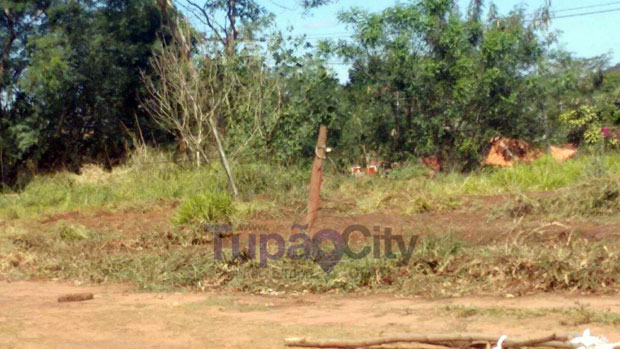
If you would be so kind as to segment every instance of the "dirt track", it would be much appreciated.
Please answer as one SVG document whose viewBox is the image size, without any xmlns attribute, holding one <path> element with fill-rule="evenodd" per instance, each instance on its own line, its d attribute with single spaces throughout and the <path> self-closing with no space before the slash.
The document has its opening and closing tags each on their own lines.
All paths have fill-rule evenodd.
<svg viewBox="0 0 620 349">
<path fill-rule="evenodd" d="M 306 295 L 281 297 L 215 293 L 134 293 L 120 286 L 74 286 L 66 283 L 25 281 L 13 282 L 0 281 L 0 347 L 145 347 L 272 348 L 283 347 L 283 338 L 293 336 L 355 338 L 372 337 L 406 333 L 467 332 L 523 336 L 559 332 L 577 333 L 588 327 L 595 333 L 606 334 L 610 340 L 620 341 L 620 326 L 593 324 L 567 324 L 557 314 L 541 317 L 525 318 L 479 315 L 455 317 L 455 312 L 444 311 L 446 306 L 503 307 L 524 309 L 575 307 L 576 302 L 592 310 L 620 313 L 620 296 L 608 297 L 566 297 L 559 295 L 545 295 L 517 298 L 495 298 L 485 297 L 432 300 L 417 298 L 399 298 L 387 295 L 356 296 L 322 295 Z M 58 303 L 57 298 L 61 295 L 75 292 L 94 292 L 95 300 L 73 303 Z"/>
</svg>

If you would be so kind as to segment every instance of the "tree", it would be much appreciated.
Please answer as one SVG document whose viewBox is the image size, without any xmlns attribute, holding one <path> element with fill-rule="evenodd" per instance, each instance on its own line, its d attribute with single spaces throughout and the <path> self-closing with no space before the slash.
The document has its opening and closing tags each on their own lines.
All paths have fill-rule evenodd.
<svg viewBox="0 0 620 349">
<path fill-rule="evenodd" d="M 32 167 L 54 168 L 67 165 L 76 171 L 84 160 L 95 160 L 110 165 L 130 147 L 131 138 L 127 131 L 138 133 L 138 126 L 156 138 L 161 133 L 137 106 L 140 92 L 140 72 L 149 70 L 148 62 L 154 43 L 165 36 L 157 6 L 148 0 L 86 1 L 51 1 L 3 2 L 3 32 L 5 43 L 11 42 L 12 32 L 16 33 L 8 63 L 4 63 L 3 104 L 3 117 L 0 125 L 3 141 L 3 164 L 16 168 L 29 162 Z M 15 18 L 20 18 L 18 26 Z"/>
<path fill-rule="evenodd" d="M 538 21 L 526 21 L 524 11 L 517 9 L 504 18 L 493 15 L 486 21 L 481 18 L 482 1 L 473 1 L 467 17 L 461 14 L 454 0 L 422 0 L 407 4 L 400 4 L 378 13 L 369 13 L 355 8 L 340 14 L 340 20 L 355 29 L 354 40 L 327 44 L 328 53 L 333 53 L 352 63 L 348 90 L 355 106 L 351 122 L 367 126 L 355 142 L 364 140 L 386 156 L 394 158 L 405 157 L 409 154 L 420 156 L 438 154 L 450 163 L 466 168 L 476 166 L 479 155 L 491 137 L 499 134 L 507 136 L 520 136 L 530 139 L 540 136 L 541 131 L 533 126 L 539 111 L 535 106 L 536 96 L 531 93 L 530 86 L 537 77 L 536 72 L 537 64 L 545 58 L 548 46 Z"/>
</svg>

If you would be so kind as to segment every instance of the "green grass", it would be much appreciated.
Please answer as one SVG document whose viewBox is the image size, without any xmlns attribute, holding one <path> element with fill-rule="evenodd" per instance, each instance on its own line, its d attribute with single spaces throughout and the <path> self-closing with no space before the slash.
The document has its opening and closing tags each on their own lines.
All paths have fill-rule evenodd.
<svg viewBox="0 0 620 349">
<path fill-rule="evenodd" d="M 196 227 L 205 222 L 240 222 L 256 214 L 286 219 L 303 213 L 306 199 L 309 168 L 294 167 L 288 168 L 264 164 L 232 164 L 241 196 L 234 201 L 226 194 L 227 180 L 218 163 L 195 169 L 175 165 L 167 153 L 152 152 L 133 158 L 125 165 L 109 173 L 95 167 L 87 168 L 82 175 L 63 173 L 36 177 L 24 190 L 0 194 L 0 274 L 16 278 L 38 277 L 72 279 L 94 282 L 131 282 L 143 289 L 152 290 L 226 288 L 266 294 L 286 292 L 346 292 L 358 290 L 389 290 L 397 293 L 432 295 L 493 294 L 559 291 L 578 292 L 617 292 L 620 273 L 620 242 L 610 241 L 585 243 L 576 236 L 569 241 L 541 241 L 519 231 L 519 239 L 474 247 L 450 234 L 442 236 L 429 235 L 421 238 L 409 265 L 405 266 L 398 260 L 374 259 L 344 260 L 327 276 L 313 261 L 273 261 L 268 268 L 258 268 L 258 262 L 242 263 L 229 257 L 222 261 L 214 260 L 210 244 L 214 238 Z M 544 190 L 554 213 L 587 215 L 616 212 L 620 206 L 619 191 L 620 154 L 611 153 L 603 156 L 585 155 L 561 164 L 548 157 L 507 169 L 484 169 L 471 174 L 445 173 L 431 179 L 416 165 L 401 169 L 389 178 L 354 178 L 327 168 L 323 187 L 324 207 L 342 215 L 386 211 L 402 214 L 457 210 L 467 196 L 505 194 L 526 198 L 525 206 Z M 179 225 L 170 231 L 156 231 L 130 237 L 61 223 L 46 230 L 27 224 L 40 214 L 92 208 L 112 208 L 124 205 L 151 205 L 162 200 L 172 200 L 180 203 L 175 218 Z"/>
<path fill-rule="evenodd" d="M 465 196 L 474 196 L 551 191 L 572 186 L 593 179 L 597 179 L 603 174 L 610 178 L 620 178 L 620 154 L 610 153 L 603 156 L 597 155 L 585 155 L 560 164 L 549 156 L 545 156 L 531 163 L 518 163 L 513 167 L 505 169 L 485 168 L 469 174 L 455 173 L 441 173 L 435 179 L 424 175 L 417 165 L 411 165 L 411 169 L 400 169 L 393 179 L 337 177 L 328 179 L 327 188 L 324 192 L 327 198 L 338 203 L 338 207 L 353 214 L 362 214 L 384 210 L 410 214 L 432 211 L 447 211 L 459 208 Z"/>
<path fill-rule="evenodd" d="M 336 171 L 328 166 L 325 173 L 323 192 L 325 207 L 339 214 L 362 214 L 387 211 L 408 215 L 419 213 L 448 211 L 460 208 L 466 196 L 532 193 L 571 187 L 603 176 L 614 179 L 620 177 L 620 154 L 609 153 L 605 155 L 583 155 L 575 159 L 559 164 L 548 155 L 528 164 L 523 163 L 507 169 L 485 168 L 472 173 L 443 173 L 435 178 L 429 178 L 419 164 L 411 164 L 395 171 L 389 178 L 354 178 Z M 167 153 L 150 150 L 133 157 L 128 163 L 107 173 L 96 167 L 88 167 L 81 176 L 64 172 L 36 177 L 22 190 L 0 194 L 0 219 L 9 220 L 36 216 L 42 214 L 97 207 L 110 208 L 135 205 L 150 205 L 162 200 L 170 200 L 187 203 L 196 200 L 196 196 L 228 191 L 226 176 L 217 162 L 198 168 L 187 168 L 175 164 Z M 233 163 L 234 175 L 241 194 L 234 204 L 237 218 L 260 213 L 277 218 L 303 214 L 305 207 L 309 169 L 295 166 L 286 168 L 277 165 Z"/>
<path fill-rule="evenodd" d="M 201 226 L 207 223 L 230 224 L 234 212 L 234 208 L 232 199 L 228 193 L 216 191 L 209 191 L 207 192 L 193 195 L 184 201 L 180 206 L 174 219 L 174 223 L 178 225 L 196 225 Z"/>
<path fill-rule="evenodd" d="M 597 178 L 590 178 L 581 182 L 564 187 L 548 193 L 531 193 L 527 194 L 521 193 L 508 200 L 506 204 L 498 208 L 495 213 L 503 214 L 513 217 L 522 217 L 530 215 L 544 215 L 551 218 L 558 217 L 572 217 L 613 216 L 620 212 L 620 180 L 618 176 L 606 174 Z"/>
<path fill-rule="evenodd" d="M 106 172 L 95 166 L 87 167 L 82 175 L 63 172 L 50 175 L 37 176 L 22 190 L 0 194 L 0 219 L 16 219 L 34 216 L 45 213 L 53 213 L 88 208 L 114 207 L 125 205 L 144 204 L 148 205 L 161 200 L 169 200 L 182 201 L 194 197 L 199 193 L 224 192 L 228 187 L 226 177 L 218 162 L 199 168 L 186 168 L 175 164 L 169 154 L 151 150 L 137 158 L 131 159 L 126 165 L 116 168 L 111 172 Z M 270 206 L 260 202 L 249 204 L 256 195 L 262 193 L 269 193 L 269 201 L 301 204 L 305 200 L 304 196 L 307 174 L 297 169 L 286 170 L 277 166 L 233 164 L 238 186 L 242 193 L 239 203 L 241 207 L 240 211 L 253 211 L 257 207 Z"/>
</svg>

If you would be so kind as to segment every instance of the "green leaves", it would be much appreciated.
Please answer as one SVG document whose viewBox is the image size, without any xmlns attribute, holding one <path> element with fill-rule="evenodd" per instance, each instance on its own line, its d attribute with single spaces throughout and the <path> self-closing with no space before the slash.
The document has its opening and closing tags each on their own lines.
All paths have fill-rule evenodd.
<svg viewBox="0 0 620 349">
<path fill-rule="evenodd" d="M 53 1 L 29 1 L 19 6 L 24 14 L 19 25 L 11 23 L 17 20 L 17 8 L 10 3 L 3 3 L 4 18 L 0 18 L 1 35 L 10 35 L 15 31 L 16 37 L 7 65 L 8 72 L 4 77 L 10 81 L 3 86 L 3 95 L 13 96 L 4 101 L 3 118 L 8 121 L 0 127 L 0 135 L 7 138 L 7 146 L 2 155 L 10 159 L 9 166 L 16 166 L 30 158 L 35 165 L 73 162 L 77 167 L 83 159 L 119 157 L 131 140 L 130 131 L 138 132 L 136 121 L 155 137 L 162 132 L 156 129 L 147 129 L 153 124 L 138 108 L 140 70 L 147 70 L 152 48 L 162 31 L 158 8 L 150 0 L 120 0 L 116 1 L 87 1 L 75 2 Z"/>
<path fill-rule="evenodd" d="M 523 21 L 523 13 L 519 10 L 503 18 L 495 16 L 486 23 L 482 20 L 482 1 L 472 1 L 467 18 L 460 15 L 455 2 L 450 0 L 422 0 L 406 4 L 400 4 L 378 13 L 368 13 L 358 9 L 353 9 L 340 14 L 339 19 L 355 29 L 354 40 L 331 44 L 330 51 L 353 63 L 348 91 L 352 104 L 361 106 L 351 108 L 354 120 L 365 120 L 369 125 L 357 139 L 366 139 L 372 148 L 381 148 L 391 158 L 437 154 L 443 154 L 444 158 L 457 160 L 459 168 L 473 166 L 490 137 L 500 134 L 533 138 L 542 133 L 534 121 L 540 110 L 531 108 L 541 96 L 533 94 L 528 86 L 530 77 L 548 48 L 538 39 L 540 35 Z"/>
</svg>

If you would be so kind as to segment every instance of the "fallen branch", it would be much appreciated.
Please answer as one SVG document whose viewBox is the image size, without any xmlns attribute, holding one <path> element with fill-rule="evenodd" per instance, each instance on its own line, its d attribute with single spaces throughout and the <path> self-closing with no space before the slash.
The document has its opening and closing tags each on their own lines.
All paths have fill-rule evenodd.
<svg viewBox="0 0 620 349">
<path fill-rule="evenodd" d="M 454 344 L 453 347 L 462 347 L 463 342 L 482 342 L 493 343 L 497 342 L 498 337 L 485 335 L 450 335 L 441 334 L 437 335 L 411 335 L 388 337 L 384 338 L 350 341 L 329 339 L 327 340 L 312 340 L 304 338 L 289 338 L 285 339 L 285 345 L 291 347 L 322 348 L 360 348 L 399 343 L 415 343 L 444 346 Z M 568 338 L 564 336 L 557 336 L 555 333 L 544 337 L 527 339 L 517 339 L 507 340 L 503 343 L 505 348 L 538 347 L 566 348 L 569 349 L 573 347 L 567 342 Z"/>
<path fill-rule="evenodd" d="M 547 343 L 556 341 L 559 343 L 563 343 L 559 341 L 568 341 L 568 338 L 564 336 L 557 336 L 556 334 L 552 334 L 545 337 L 528 339 L 522 340 L 511 340 L 507 339 L 504 343 L 503 346 L 507 348 L 535 347 L 543 345 L 548 347 Z M 572 348 L 568 343 L 568 348 Z"/>
<path fill-rule="evenodd" d="M 94 299 L 94 295 L 91 293 L 78 293 L 74 294 L 69 294 L 61 296 L 58 298 L 58 302 L 73 302 L 90 300 Z"/>
</svg>

